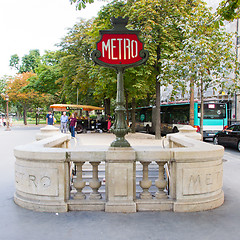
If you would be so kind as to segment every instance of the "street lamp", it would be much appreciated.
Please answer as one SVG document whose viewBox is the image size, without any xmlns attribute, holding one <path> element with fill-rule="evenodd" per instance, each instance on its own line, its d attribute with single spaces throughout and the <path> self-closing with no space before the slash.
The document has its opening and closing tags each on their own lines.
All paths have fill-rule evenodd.
<svg viewBox="0 0 240 240">
<path fill-rule="evenodd" d="M 9 96 L 7 95 L 5 95 L 6 104 L 7 116 L 7 128 L 4 130 L 9 131 L 11 130 L 9 126 L 9 113 L 8 108 Z"/>
</svg>

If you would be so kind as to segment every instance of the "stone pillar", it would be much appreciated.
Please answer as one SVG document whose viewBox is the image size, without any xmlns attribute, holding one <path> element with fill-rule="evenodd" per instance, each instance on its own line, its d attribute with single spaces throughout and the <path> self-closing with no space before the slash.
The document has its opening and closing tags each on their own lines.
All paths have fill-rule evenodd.
<svg viewBox="0 0 240 240">
<path fill-rule="evenodd" d="M 152 181 L 148 179 L 148 164 L 149 166 L 150 162 L 142 162 L 141 160 L 141 164 L 143 165 L 143 180 L 139 182 L 140 187 L 144 190 L 143 191 L 140 195 L 140 198 L 143 199 L 152 199 L 152 195 L 151 194 L 148 190 L 151 186 L 152 185 Z"/>
<path fill-rule="evenodd" d="M 128 148 L 121 148 L 109 148 L 106 154 L 106 200 L 105 211 L 108 212 L 126 212 L 124 213 L 136 212 L 136 204 L 134 201 L 136 197 L 136 173 L 135 152 L 132 148 L 126 147 Z"/>
<path fill-rule="evenodd" d="M 101 163 L 99 162 L 90 162 L 91 166 L 92 164 L 93 169 L 92 174 L 93 172 L 93 176 L 92 181 L 90 181 L 89 185 L 92 189 L 92 193 L 90 193 L 90 195 L 89 199 L 92 200 L 98 200 L 102 198 L 100 192 L 99 194 L 98 190 L 101 186 L 101 183 L 98 178 L 98 165 Z"/>
<path fill-rule="evenodd" d="M 165 187 L 166 189 L 167 183 L 167 182 L 164 177 L 164 168 L 165 162 L 157 162 L 157 163 L 159 167 L 159 176 L 157 180 L 155 181 L 155 185 L 158 189 L 158 192 L 156 194 L 156 198 L 159 199 L 167 198 L 167 194 L 164 191 Z"/>
<path fill-rule="evenodd" d="M 79 163 L 75 163 L 77 168 L 76 175 L 77 178 L 74 181 L 74 187 L 76 188 L 77 192 L 75 196 L 74 195 L 74 199 L 84 199 L 86 198 L 85 194 L 82 193 L 82 190 L 85 186 L 86 182 L 84 180 L 83 182 L 82 173 L 82 167 L 84 163 L 85 162 L 77 162 Z"/>
</svg>

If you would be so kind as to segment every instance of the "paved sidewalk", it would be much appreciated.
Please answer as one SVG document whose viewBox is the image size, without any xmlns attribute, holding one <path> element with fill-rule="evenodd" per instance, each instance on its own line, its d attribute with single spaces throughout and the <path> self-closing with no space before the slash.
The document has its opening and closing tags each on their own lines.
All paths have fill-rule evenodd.
<svg viewBox="0 0 240 240">
<path fill-rule="evenodd" d="M 227 239 L 236 240 L 240 240 L 240 229 L 239 225 L 240 221 L 240 159 L 230 160 L 224 163 L 224 182 L 225 202 L 223 206 L 217 209 L 203 212 L 191 213 L 157 212 L 139 212 L 132 214 L 120 214 L 100 212 L 82 212 L 52 213 L 42 213 L 30 211 L 17 206 L 13 201 L 14 187 L 14 162 L 13 149 L 15 146 L 25 144 L 34 141 L 36 134 L 40 128 L 32 126 L 30 127 L 18 126 L 20 127 L 13 127 L 11 132 L 7 132 L 0 128 L 0 148 L 1 152 L 0 167 L 0 240 L 55 240 L 76 240 L 136 240 L 163 240 L 167 239 L 172 240 L 208 240 L 223 240 Z M 100 135 L 91 134 L 77 135 L 79 143 L 87 144 L 89 142 L 99 141 Z M 113 134 L 104 134 L 105 141 L 112 141 Z M 155 141 L 150 139 L 139 139 L 134 141 L 147 144 L 145 141 Z"/>
<path fill-rule="evenodd" d="M 86 146 L 90 145 L 99 146 L 110 146 L 110 145 L 115 139 L 116 138 L 114 134 L 110 133 L 100 133 L 90 132 L 92 133 L 81 134 L 77 134 L 75 139 L 71 139 L 70 142 L 70 148 L 73 149 L 77 149 L 82 147 L 80 146 Z M 155 140 L 155 136 L 153 135 L 146 134 L 142 133 L 134 133 L 136 134 L 129 133 L 126 137 L 127 141 L 129 142 L 132 147 L 137 146 L 158 146 L 161 148 L 163 147 L 162 142 L 162 140 Z"/>
</svg>

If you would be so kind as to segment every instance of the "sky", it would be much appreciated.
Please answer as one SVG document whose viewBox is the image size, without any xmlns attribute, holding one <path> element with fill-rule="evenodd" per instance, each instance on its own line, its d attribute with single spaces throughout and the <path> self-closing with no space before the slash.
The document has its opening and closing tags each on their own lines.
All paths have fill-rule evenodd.
<svg viewBox="0 0 240 240">
<path fill-rule="evenodd" d="M 31 50 L 34 49 L 39 49 L 42 56 L 45 50 L 55 50 L 58 48 L 54 45 L 58 43 L 66 35 L 67 29 L 72 27 L 80 18 L 88 19 L 94 16 L 96 16 L 102 5 L 107 2 L 97 1 L 93 4 L 88 5 L 84 10 L 78 11 L 76 10 L 75 5 L 71 5 L 69 0 L 0 0 L 0 77 L 7 75 L 14 75 L 16 72 L 9 67 L 9 62 L 12 55 L 17 54 L 21 58 Z"/>
</svg>

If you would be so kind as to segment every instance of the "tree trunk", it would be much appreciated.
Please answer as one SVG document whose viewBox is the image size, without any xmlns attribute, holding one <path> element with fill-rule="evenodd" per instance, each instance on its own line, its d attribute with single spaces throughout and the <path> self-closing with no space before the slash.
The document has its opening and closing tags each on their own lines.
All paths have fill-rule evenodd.
<svg viewBox="0 0 240 240">
<path fill-rule="evenodd" d="M 105 116 L 106 115 L 110 114 L 110 98 L 106 98 L 108 99 L 104 99 L 105 112 Z"/>
<path fill-rule="evenodd" d="M 200 125 L 200 133 L 202 136 L 202 140 L 203 138 L 203 122 L 204 112 L 204 108 L 203 93 L 203 82 L 201 78 L 200 96 L 201 94 L 201 110 Z"/>
<path fill-rule="evenodd" d="M 135 133 L 136 131 L 136 120 L 135 115 L 136 107 L 136 103 L 135 98 L 132 98 L 132 110 L 131 114 L 132 120 L 132 125 L 131 130 L 132 128 L 132 133 Z"/>
<path fill-rule="evenodd" d="M 22 116 L 22 111 L 18 109 L 17 112 L 17 120 L 20 120 Z"/>
<path fill-rule="evenodd" d="M 35 119 L 35 125 L 38 125 L 38 114 L 36 112 Z"/>
<path fill-rule="evenodd" d="M 192 77 L 190 80 L 190 108 L 189 119 L 189 123 L 193 128 L 194 124 L 194 80 Z"/>
<path fill-rule="evenodd" d="M 24 125 L 27 125 L 27 115 L 26 117 L 27 113 L 26 107 L 24 104 L 23 111 L 23 115 Z"/>
<path fill-rule="evenodd" d="M 159 44 L 157 47 L 157 57 L 155 65 L 155 69 L 157 74 L 156 75 L 156 117 L 155 134 L 155 139 L 161 139 L 161 117 L 160 110 L 161 112 L 160 105 L 160 83 L 158 79 L 158 76 L 160 72 L 161 67 L 159 62 L 161 58 L 161 47 Z"/>
<path fill-rule="evenodd" d="M 127 126 L 129 126 L 129 112 L 128 99 L 128 94 L 126 90 L 125 91 L 125 100 L 126 108 L 127 122 Z"/>
<path fill-rule="evenodd" d="M 157 78 L 157 75 L 156 77 L 156 117 L 155 134 L 155 139 L 161 139 L 161 117 L 160 110 L 161 112 L 160 105 L 160 83 Z"/>
<path fill-rule="evenodd" d="M 151 105 L 150 104 L 151 97 L 149 92 L 148 94 L 147 92 L 147 97 L 146 101 L 147 99 L 146 106 L 147 106 Z"/>
</svg>

